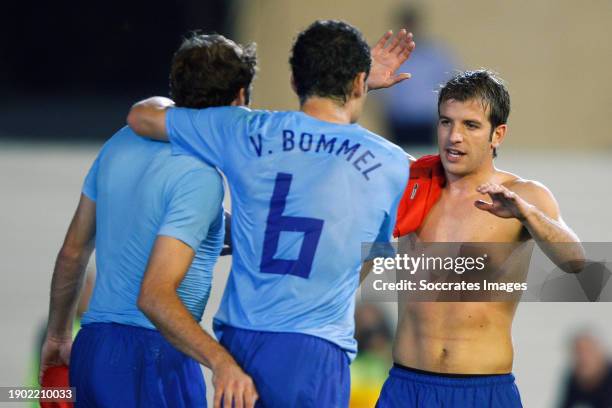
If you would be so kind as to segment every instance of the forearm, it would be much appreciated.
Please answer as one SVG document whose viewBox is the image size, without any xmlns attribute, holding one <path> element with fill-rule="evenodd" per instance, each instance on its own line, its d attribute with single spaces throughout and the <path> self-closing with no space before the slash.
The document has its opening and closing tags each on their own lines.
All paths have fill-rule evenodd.
<svg viewBox="0 0 612 408">
<path fill-rule="evenodd" d="M 522 221 L 525 227 L 531 236 L 537 243 L 547 256 L 558 266 L 568 272 L 574 273 L 579 271 L 584 263 L 585 257 L 584 249 L 577 235 L 566 225 L 561 221 L 554 220 L 533 206 L 527 213 Z"/>
<path fill-rule="evenodd" d="M 164 131 L 165 111 L 170 107 L 174 106 L 174 102 L 170 99 L 163 97 L 151 97 L 133 105 L 127 117 L 127 122 L 131 129 L 138 135 L 166 142 L 168 138 Z"/>
<path fill-rule="evenodd" d="M 360 284 L 363 282 L 372 269 L 374 260 L 365 260 L 363 264 L 360 271 Z"/>
<path fill-rule="evenodd" d="M 62 250 L 57 257 L 51 284 L 51 289 L 47 335 L 57 339 L 63 339 L 72 338 L 72 328 L 80 293 L 84 280 L 87 265 L 93 248 L 87 248 L 82 251 L 72 254 L 66 254 L 66 251 Z"/>
<path fill-rule="evenodd" d="M 221 364 L 229 361 L 235 362 L 231 356 L 215 339 L 202 329 L 182 303 L 175 291 L 171 290 L 161 290 L 149 294 L 139 299 L 139 307 L 169 342 L 178 349 L 204 365 L 212 369 Z"/>
</svg>

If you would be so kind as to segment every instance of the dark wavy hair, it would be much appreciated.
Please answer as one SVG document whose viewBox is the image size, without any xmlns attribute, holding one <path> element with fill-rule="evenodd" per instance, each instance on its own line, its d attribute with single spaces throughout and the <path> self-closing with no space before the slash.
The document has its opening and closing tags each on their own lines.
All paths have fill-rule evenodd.
<svg viewBox="0 0 612 408">
<path fill-rule="evenodd" d="M 229 105 L 238 95 L 240 89 L 245 87 L 247 103 L 250 97 L 251 85 L 256 72 L 257 65 L 255 44 L 243 46 L 232 41 L 221 35 L 213 34 L 206 35 L 196 31 L 188 34 L 173 57 L 169 81 L 170 89 L 170 94 L 177 106 L 195 108 L 202 108 Z"/>
<path fill-rule="evenodd" d="M 510 97 L 503 80 L 494 72 L 484 69 L 460 72 L 448 81 L 440 90 L 438 98 L 438 113 L 440 113 L 440 105 L 446 101 L 451 99 L 463 102 L 473 99 L 479 99 L 482 103 L 485 110 L 488 111 L 488 118 L 492 126 L 492 132 L 499 125 L 506 124 L 510 113 Z M 493 153 L 493 157 L 497 157 L 497 152 L 494 147 Z"/>
<path fill-rule="evenodd" d="M 359 30 L 345 22 L 333 20 L 317 20 L 298 35 L 293 45 L 289 60 L 297 93 L 302 104 L 310 96 L 317 96 L 335 99 L 345 104 L 352 90 L 352 82 L 358 73 L 365 72 L 368 76 L 371 66 L 371 58 L 370 49 Z"/>
</svg>

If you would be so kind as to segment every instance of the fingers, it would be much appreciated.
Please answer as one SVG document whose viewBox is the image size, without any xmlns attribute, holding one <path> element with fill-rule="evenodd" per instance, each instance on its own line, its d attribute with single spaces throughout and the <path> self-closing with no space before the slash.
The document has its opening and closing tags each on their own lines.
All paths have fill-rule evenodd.
<svg viewBox="0 0 612 408">
<path fill-rule="evenodd" d="M 251 385 L 247 391 L 246 393 L 245 400 L 245 407 L 248 408 L 254 408 L 256 402 L 258 398 L 258 395 L 253 385 Z"/>
<path fill-rule="evenodd" d="M 485 183 L 479 186 L 475 189 L 482 194 L 488 194 L 492 197 L 495 195 L 503 197 L 508 200 L 514 201 L 517 197 L 516 193 L 509 190 L 505 187 L 498 184 L 492 183 Z"/>
<path fill-rule="evenodd" d="M 416 45 L 413 39 L 413 33 L 406 33 L 405 30 L 401 30 L 404 32 L 401 40 L 398 46 L 393 49 L 393 51 L 389 51 L 398 57 L 405 61 L 410 55 L 414 49 L 415 49 Z"/>
<path fill-rule="evenodd" d="M 233 391 L 229 387 L 224 390 L 223 395 L 223 407 L 226 408 L 233 408 L 232 402 L 233 398 Z"/>
<path fill-rule="evenodd" d="M 491 211 L 494 209 L 494 205 L 483 200 L 476 200 L 474 203 L 475 206 L 479 209 L 485 211 Z"/>
<path fill-rule="evenodd" d="M 244 402 L 243 395 L 244 389 L 239 389 L 234 398 L 234 403 L 236 408 L 243 408 L 244 406 Z M 232 407 L 231 404 L 230 407 Z"/>
<path fill-rule="evenodd" d="M 479 192 L 483 194 L 491 194 L 489 193 L 497 194 L 502 192 L 502 191 L 506 188 L 498 184 L 490 182 L 489 182 L 479 185 L 476 190 Z"/>
<path fill-rule="evenodd" d="M 407 33 L 405 29 L 401 29 L 395 36 L 392 40 L 389 46 L 387 51 L 390 53 L 398 53 L 402 51 L 403 51 L 403 42 L 405 38 L 407 35 Z"/>
<path fill-rule="evenodd" d="M 402 57 L 406 58 L 407 59 L 414 50 L 416 48 L 416 44 L 413 39 L 413 35 L 412 33 L 408 33 L 408 34 L 405 41 L 405 46 L 403 50 L 402 51 Z"/>
<path fill-rule="evenodd" d="M 253 382 L 251 378 L 247 378 L 241 385 L 238 393 L 236 394 L 234 402 L 236 407 L 254 408 L 256 402 L 258 398 L 258 395 Z"/>
<path fill-rule="evenodd" d="M 402 55 L 409 54 L 414 49 L 415 45 L 414 41 L 413 40 L 413 35 L 412 33 L 408 33 L 404 30 L 403 29 L 404 33 L 401 43 L 399 45 L 394 51 L 397 55 Z"/>
<path fill-rule="evenodd" d="M 384 48 L 387 42 L 391 37 L 393 34 L 394 33 L 390 30 L 388 30 L 378 41 L 374 46 L 373 48 L 376 49 L 380 48 Z"/>
<path fill-rule="evenodd" d="M 221 406 L 221 399 L 223 395 L 223 394 L 222 390 L 221 390 L 216 387 L 215 386 L 214 397 L 213 408 L 220 408 Z"/>
<path fill-rule="evenodd" d="M 476 189 L 479 193 L 483 194 L 496 193 L 499 189 L 499 185 L 492 183 L 488 182 L 478 186 Z"/>
<path fill-rule="evenodd" d="M 401 73 L 397 75 L 391 80 L 393 81 L 392 84 L 394 85 L 398 83 L 411 78 L 411 74 L 409 73 Z"/>
<path fill-rule="evenodd" d="M 255 388 L 255 386 L 251 378 L 247 376 L 241 378 L 227 379 L 223 381 L 216 382 L 215 386 L 214 401 L 213 408 L 227 408 L 225 407 L 234 408 L 254 408 L 255 404 L 259 397 Z"/>
</svg>

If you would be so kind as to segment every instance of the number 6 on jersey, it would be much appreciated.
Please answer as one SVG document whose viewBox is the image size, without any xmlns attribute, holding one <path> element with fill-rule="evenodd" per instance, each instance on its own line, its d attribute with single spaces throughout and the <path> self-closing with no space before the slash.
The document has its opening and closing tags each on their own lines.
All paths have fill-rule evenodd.
<svg viewBox="0 0 612 408">
<path fill-rule="evenodd" d="M 287 274 L 298 276 L 307 279 L 310 274 L 314 257 L 324 223 L 322 219 L 290 216 L 283 215 L 293 176 L 287 173 L 277 173 L 273 194 L 270 203 L 270 208 L 266 225 L 260 269 L 262 273 Z M 291 232 L 300 232 L 304 234 L 298 258 L 294 260 L 275 259 L 274 256 L 278 248 L 280 236 L 282 231 Z"/>
</svg>

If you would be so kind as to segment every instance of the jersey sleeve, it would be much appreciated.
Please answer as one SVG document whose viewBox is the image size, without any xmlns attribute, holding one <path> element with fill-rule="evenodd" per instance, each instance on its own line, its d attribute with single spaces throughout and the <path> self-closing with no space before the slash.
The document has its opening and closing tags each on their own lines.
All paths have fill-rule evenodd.
<svg viewBox="0 0 612 408">
<path fill-rule="evenodd" d="M 166 116 L 166 129 L 174 153 L 193 155 L 210 164 L 224 170 L 229 157 L 228 150 L 234 148 L 236 139 L 245 135 L 250 110 L 243 107 L 219 107 L 202 109 L 172 108 L 168 109 Z"/>
<path fill-rule="evenodd" d="M 391 243 L 397 219 L 397 214 L 400 203 L 405 191 L 405 187 L 409 174 L 408 158 L 404 156 L 398 159 L 398 164 L 405 164 L 405 166 L 399 166 L 397 174 L 396 181 L 393 186 L 393 191 L 392 195 L 393 199 L 391 208 L 386 212 L 377 236 L 366 259 L 372 259 L 378 257 L 393 257 L 396 251 Z"/>
<path fill-rule="evenodd" d="M 224 243 L 225 235 L 225 212 L 221 206 L 218 213 L 216 218 L 210 226 L 207 238 L 210 242 L 214 249 L 214 254 L 218 255 L 221 251 L 223 247 Z"/>
<path fill-rule="evenodd" d="M 392 257 L 396 255 L 396 250 L 391 242 L 393 237 L 392 235 L 395 224 L 397 208 L 399 204 L 399 198 L 391 209 L 391 212 L 386 213 L 383 221 L 380 227 L 378 235 L 369 248 L 369 250 L 366 256 L 366 260 L 370 260 L 379 257 Z"/>
<path fill-rule="evenodd" d="M 97 177 L 101 153 L 96 158 L 89 170 L 85 178 L 82 189 L 82 193 L 90 199 L 95 202 L 97 199 Z"/>
<path fill-rule="evenodd" d="M 190 246 L 195 252 L 206 237 L 210 228 L 215 222 L 222 207 L 223 187 L 221 176 L 215 171 L 208 170 L 206 171 L 194 170 L 182 177 L 170 191 L 170 196 L 167 200 L 167 205 L 163 221 L 157 234 L 175 238 Z"/>
<path fill-rule="evenodd" d="M 386 243 L 391 241 L 394 227 L 395 226 L 397 209 L 399 205 L 399 201 L 398 199 L 391 209 L 390 213 L 386 213 L 383 222 L 380 227 L 379 233 L 376 239 L 375 238 L 375 243 Z"/>
<path fill-rule="evenodd" d="M 392 206 L 386 214 L 375 242 L 391 242 L 397 219 L 397 214 L 406 186 L 410 174 L 409 157 L 411 157 L 402 152 L 396 155 L 393 161 L 395 165 L 394 182 L 390 187 L 391 188 Z"/>
<path fill-rule="evenodd" d="M 216 261 L 223 247 L 225 235 L 225 226 L 224 228 L 225 220 L 224 211 L 222 207 L 220 207 L 216 217 L 210 225 L 204 242 L 200 246 L 194 257 L 191 267 L 194 268 L 206 270 L 207 266 L 210 262 L 211 256 Z"/>
</svg>

